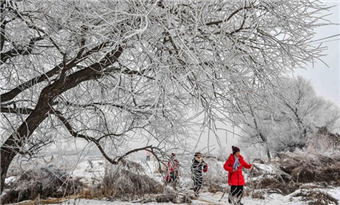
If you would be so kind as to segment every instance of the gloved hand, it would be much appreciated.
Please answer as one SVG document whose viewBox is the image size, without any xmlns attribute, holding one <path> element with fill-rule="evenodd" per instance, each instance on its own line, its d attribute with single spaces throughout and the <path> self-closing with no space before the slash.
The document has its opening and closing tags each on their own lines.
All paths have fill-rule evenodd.
<svg viewBox="0 0 340 205">
<path fill-rule="evenodd" d="M 252 164 L 250 169 L 253 170 L 254 169 L 254 165 Z"/>
</svg>

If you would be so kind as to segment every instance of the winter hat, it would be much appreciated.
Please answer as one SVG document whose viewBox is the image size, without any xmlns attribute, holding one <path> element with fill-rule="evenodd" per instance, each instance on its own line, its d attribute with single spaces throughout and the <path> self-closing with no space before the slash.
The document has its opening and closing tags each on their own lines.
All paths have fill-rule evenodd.
<svg viewBox="0 0 340 205">
<path fill-rule="evenodd" d="M 177 155 L 175 153 L 171 153 L 172 157 L 173 156 Z"/>
<path fill-rule="evenodd" d="M 196 152 L 194 156 L 197 157 L 198 155 L 202 155 L 201 154 L 200 152 Z"/>
<path fill-rule="evenodd" d="M 232 147 L 233 154 L 234 154 L 239 151 L 241 150 L 237 147 L 233 146 Z"/>
</svg>

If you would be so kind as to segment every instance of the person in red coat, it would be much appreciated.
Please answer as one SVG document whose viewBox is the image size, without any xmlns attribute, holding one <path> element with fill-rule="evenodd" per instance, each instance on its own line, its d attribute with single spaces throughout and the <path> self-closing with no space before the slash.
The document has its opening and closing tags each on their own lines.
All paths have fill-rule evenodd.
<svg viewBox="0 0 340 205">
<path fill-rule="evenodd" d="M 253 165 L 246 163 L 243 158 L 240 154 L 240 149 L 237 147 L 232 146 L 232 150 L 233 152 L 229 157 L 225 163 L 224 165 L 224 169 L 229 172 L 228 173 L 228 183 L 231 187 L 230 193 L 231 193 L 231 197 L 230 194 L 228 199 L 229 203 L 231 203 L 234 198 L 233 202 L 234 201 L 240 205 L 242 205 L 241 200 L 243 193 L 243 186 L 245 185 L 245 181 L 242 173 L 242 169 L 243 167 L 247 169 L 253 169 Z"/>
<path fill-rule="evenodd" d="M 176 191 L 176 184 L 179 177 L 179 173 L 180 165 L 179 161 L 176 159 L 175 158 L 175 153 L 172 153 L 169 160 L 167 164 L 167 174 L 165 179 L 166 183 L 166 185 L 172 182 L 173 182 L 173 187 Z"/>
</svg>

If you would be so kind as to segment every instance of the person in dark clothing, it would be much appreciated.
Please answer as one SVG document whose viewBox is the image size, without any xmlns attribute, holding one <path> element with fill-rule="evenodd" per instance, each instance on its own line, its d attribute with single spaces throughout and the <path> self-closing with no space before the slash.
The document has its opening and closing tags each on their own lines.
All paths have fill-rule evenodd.
<svg viewBox="0 0 340 205">
<path fill-rule="evenodd" d="M 203 161 L 201 154 L 202 153 L 197 152 L 196 154 L 195 152 L 194 158 L 192 161 L 193 163 L 191 167 L 192 177 L 192 178 L 194 182 L 194 188 L 195 196 L 198 197 L 198 193 L 201 188 L 203 180 L 202 169 L 203 171 L 203 172 L 207 172 L 208 168 L 208 164 L 207 163 Z"/>
<path fill-rule="evenodd" d="M 224 165 L 224 169 L 229 172 L 228 175 L 228 183 L 231 187 L 230 191 L 231 195 L 229 195 L 228 200 L 229 204 L 233 201 L 239 205 L 242 205 L 241 200 L 243 193 L 243 186 L 245 185 L 245 181 L 242 172 L 242 167 L 249 169 L 253 169 L 253 165 L 251 165 L 245 162 L 243 158 L 240 154 L 240 149 L 237 147 L 232 146 L 232 149 L 233 153 L 231 154 L 227 160 Z"/>
</svg>

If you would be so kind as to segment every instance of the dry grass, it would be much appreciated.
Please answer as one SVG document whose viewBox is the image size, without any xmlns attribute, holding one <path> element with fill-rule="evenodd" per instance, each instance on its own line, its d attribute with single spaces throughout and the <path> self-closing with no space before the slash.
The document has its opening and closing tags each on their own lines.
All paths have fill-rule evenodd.
<svg viewBox="0 0 340 205">
<path fill-rule="evenodd" d="M 324 192 L 313 190 L 302 190 L 302 191 L 294 195 L 293 197 L 302 197 L 302 201 L 304 201 L 308 202 L 308 205 L 328 205 L 332 204 L 339 205 L 338 200 L 328 194 Z"/>
<path fill-rule="evenodd" d="M 292 153 L 289 152 L 280 154 L 282 159 L 281 165 L 281 169 L 292 176 L 295 181 L 304 183 L 313 182 L 325 182 L 334 185 L 340 185 L 340 162 L 338 159 L 325 156 L 318 153 L 310 152 L 304 152 L 296 151 Z"/>
<path fill-rule="evenodd" d="M 258 166 L 255 164 L 256 169 L 252 171 L 252 175 L 256 177 L 256 180 L 252 180 L 249 182 L 247 182 L 247 187 L 250 187 L 251 189 L 260 190 L 265 190 L 268 192 L 281 194 L 286 195 L 291 193 L 300 187 L 294 182 L 294 181 L 290 175 L 280 170 L 279 166 L 277 162 L 273 162 L 267 167 L 269 168 L 266 168 L 262 166 Z M 275 170 L 274 172 L 272 171 L 267 171 L 270 170 Z"/>
<path fill-rule="evenodd" d="M 163 194 L 148 195 L 137 201 L 132 202 L 135 203 L 157 203 L 166 203 L 170 202 L 176 204 L 188 203 L 189 204 L 192 202 L 190 196 L 186 194 L 180 193 L 176 193 L 173 189 L 169 187 L 165 187 L 164 190 Z"/>
<path fill-rule="evenodd" d="M 98 188 L 89 188 L 81 190 L 79 194 L 77 196 L 78 198 L 93 199 L 103 199 L 105 196 L 102 189 Z"/>
<path fill-rule="evenodd" d="M 70 199 L 74 199 L 78 198 L 78 195 L 72 195 L 72 196 L 57 198 L 42 199 L 39 197 L 38 196 L 35 200 L 27 201 L 26 201 L 15 203 L 17 205 L 34 205 L 51 204 L 60 204 L 64 202 L 65 202 Z"/>
<path fill-rule="evenodd" d="M 261 178 L 261 179 L 254 182 L 255 189 L 266 189 L 268 193 L 269 192 L 274 193 L 278 193 L 283 195 L 287 195 L 293 192 L 299 188 L 299 185 L 293 182 L 287 182 L 283 181 L 279 178 L 275 176 L 273 176 L 268 178 L 269 177 Z"/>
<path fill-rule="evenodd" d="M 265 191 L 264 190 L 260 190 L 258 191 L 254 191 L 256 192 L 252 193 L 251 197 L 254 198 L 258 199 L 262 199 L 262 200 L 266 198 L 264 197 Z"/>
<path fill-rule="evenodd" d="M 224 190 L 225 188 L 219 185 L 214 184 L 210 184 L 208 188 L 208 191 L 211 193 L 224 192 Z"/>
</svg>

